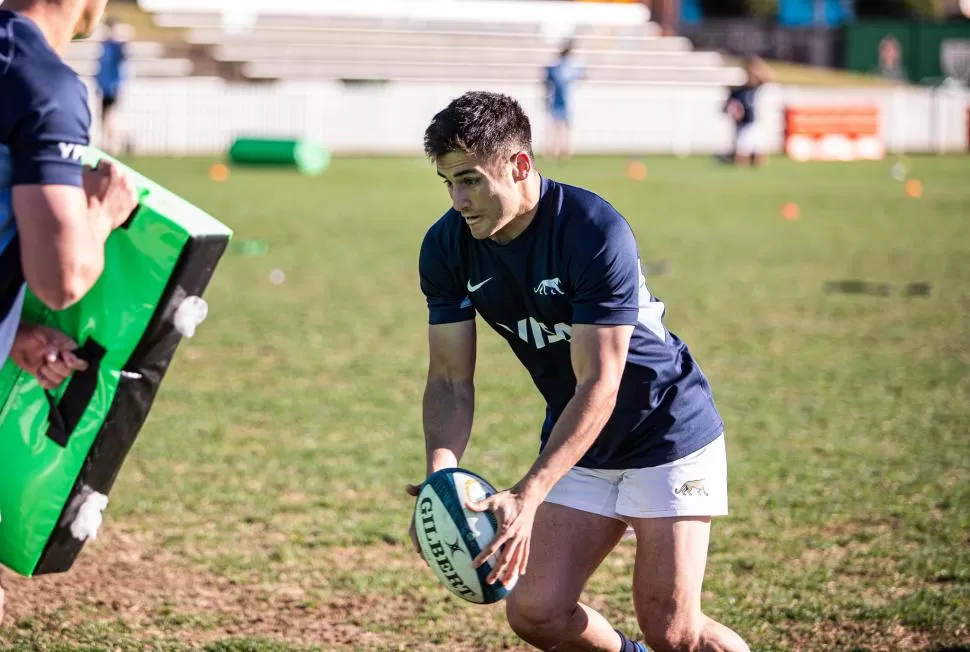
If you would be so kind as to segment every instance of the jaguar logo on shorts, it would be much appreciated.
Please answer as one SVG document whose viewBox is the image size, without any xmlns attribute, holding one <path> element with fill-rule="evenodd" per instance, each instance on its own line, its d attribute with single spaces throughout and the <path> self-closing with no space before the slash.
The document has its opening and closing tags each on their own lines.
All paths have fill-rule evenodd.
<svg viewBox="0 0 970 652">
<path fill-rule="evenodd" d="M 705 480 L 703 479 L 687 481 L 678 488 L 674 489 L 675 494 L 680 495 L 693 496 L 697 495 L 702 496 L 710 496 L 704 484 Z"/>
</svg>

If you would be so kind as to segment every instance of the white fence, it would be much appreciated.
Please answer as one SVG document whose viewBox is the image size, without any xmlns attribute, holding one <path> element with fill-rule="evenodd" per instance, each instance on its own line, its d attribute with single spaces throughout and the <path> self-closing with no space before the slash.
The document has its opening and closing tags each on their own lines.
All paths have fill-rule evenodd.
<svg viewBox="0 0 970 652">
<path fill-rule="evenodd" d="M 421 154 L 423 131 L 432 116 L 453 98 L 470 89 L 458 83 L 420 82 L 350 85 L 334 82 L 262 84 L 229 84 L 211 77 L 170 80 L 134 80 L 124 95 L 120 106 L 121 125 L 131 138 L 135 153 L 174 155 L 223 153 L 234 137 L 245 134 L 316 139 L 338 153 Z M 574 106 L 574 141 L 577 153 L 712 153 L 727 150 L 733 129 L 721 111 L 726 91 L 716 87 L 702 86 L 589 83 L 576 87 Z M 790 103 L 878 104 L 881 108 L 883 138 L 890 151 L 929 152 L 966 151 L 970 92 L 964 89 L 825 89 L 766 86 L 758 100 L 767 151 L 780 151 L 783 139 L 783 107 Z M 532 117 L 536 144 L 540 151 L 545 140 L 542 86 L 535 84 L 511 83 L 477 85 L 475 89 L 501 91 L 517 97 Z"/>
</svg>

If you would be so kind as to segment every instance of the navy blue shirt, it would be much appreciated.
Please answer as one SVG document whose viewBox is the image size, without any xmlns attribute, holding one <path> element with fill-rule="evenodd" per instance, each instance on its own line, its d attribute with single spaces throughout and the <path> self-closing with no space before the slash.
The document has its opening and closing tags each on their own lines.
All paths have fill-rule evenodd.
<svg viewBox="0 0 970 652">
<path fill-rule="evenodd" d="M 11 329 L 18 323 L 23 296 L 23 282 L 11 195 L 12 187 L 19 185 L 65 185 L 83 187 L 82 158 L 86 150 L 91 119 L 85 85 L 51 48 L 39 28 L 29 19 L 9 11 L 0 11 L 0 321 L 0 364 L 6 359 L 12 339 Z"/>
<path fill-rule="evenodd" d="M 743 125 L 752 124 L 756 118 L 756 98 L 759 86 L 746 85 L 731 89 L 729 96 L 728 101 L 737 100 L 743 108 L 743 112 L 741 117 L 736 124 Z"/>
<path fill-rule="evenodd" d="M 12 185 L 45 184 L 83 186 L 81 159 L 89 142 L 91 118 L 86 88 L 75 72 L 53 51 L 36 25 L 29 19 L 9 11 L 0 11 L 0 136 L 0 143 L 9 148 L 12 159 Z"/>
<path fill-rule="evenodd" d="M 590 191 L 544 179 L 537 214 L 524 232 L 507 244 L 474 239 L 459 212 L 451 209 L 428 230 L 420 250 L 420 281 L 433 325 L 466 321 L 479 315 L 506 340 L 531 377 L 548 405 L 540 436 L 543 447 L 576 386 L 569 346 L 573 324 L 635 326 L 614 412 L 594 444 L 578 463 L 580 467 L 608 469 L 644 468 L 671 462 L 702 448 L 724 432 L 707 380 L 683 342 L 663 326 L 664 304 L 651 295 L 642 272 L 636 240 L 629 224 L 610 204 Z"/>
</svg>

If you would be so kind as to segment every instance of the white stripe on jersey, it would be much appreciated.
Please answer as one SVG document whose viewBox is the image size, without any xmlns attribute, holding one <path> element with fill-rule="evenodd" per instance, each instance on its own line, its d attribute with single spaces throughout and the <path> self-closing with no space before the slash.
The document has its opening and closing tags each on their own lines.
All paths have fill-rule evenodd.
<svg viewBox="0 0 970 652">
<path fill-rule="evenodd" d="M 0 366 L 6 363 L 6 360 L 9 355 L 20 321 L 21 314 L 23 306 L 26 285 L 21 285 L 17 297 L 13 303 L 8 314 L 4 316 L 0 322 Z"/>
<path fill-rule="evenodd" d="M 665 303 L 658 301 L 652 301 L 652 295 L 646 285 L 646 279 L 643 273 L 641 263 L 638 259 L 639 281 L 639 308 L 638 321 L 662 341 L 665 342 L 667 332 L 663 324 L 662 320 L 665 310 Z"/>
</svg>

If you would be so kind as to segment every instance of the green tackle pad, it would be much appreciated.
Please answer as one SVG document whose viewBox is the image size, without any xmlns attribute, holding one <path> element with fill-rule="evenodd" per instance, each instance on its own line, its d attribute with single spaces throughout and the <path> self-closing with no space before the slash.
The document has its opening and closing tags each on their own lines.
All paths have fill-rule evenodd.
<svg viewBox="0 0 970 652">
<path fill-rule="evenodd" d="M 63 311 L 52 311 L 28 291 L 22 320 L 62 330 L 79 344 L 78 355 L 88 362 L 88 370 L 75 372 L 59 389 L 47 393 L 34 378 L 8 360 L 0 372 L 0 563 L 25 576 L 68 571 L 97 524 L 113 484 L 146 418 L 182 336 L 190 336 L 205 308 L 202 295 L 231 239 L 232 232 L 216 219 L 152 181 L 115 161 L 136 185 L 140 203 L 127 223 L 113 232 L 106 243 L 104 273 L 80 302 Z M 92 148 L 86 162 L 92 165 L 107 156 Z"/>
</svg>

